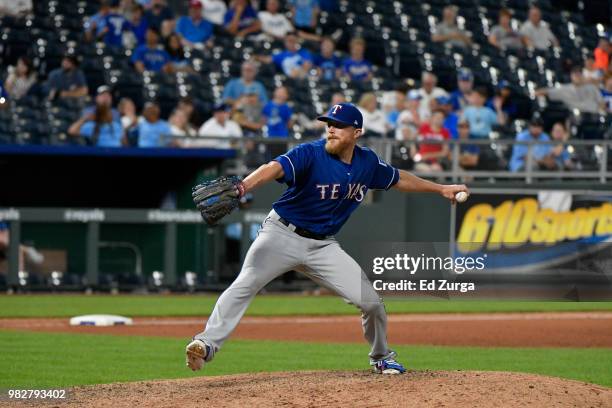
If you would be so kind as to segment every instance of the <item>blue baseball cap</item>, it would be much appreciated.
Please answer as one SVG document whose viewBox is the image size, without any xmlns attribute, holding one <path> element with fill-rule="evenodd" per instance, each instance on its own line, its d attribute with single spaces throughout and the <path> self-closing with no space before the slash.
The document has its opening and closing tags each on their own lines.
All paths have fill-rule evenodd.
<svg viewBox="0 0 612 408">
<path fill-rule="evenodd" d="M 359 129 L 363 128 L 363 118 L 361 113 L 357 107 L 350 103 L 341 103 L 332 106 L 326 114 L 318 117 L 317 120 L 325 122 L 336 122 Z"/>
<path fill-rule="evenodd" d="M 443 105 L 452 104 L 452 103 L 451 99 L 447 96 L 440 96 L 436 98 L 436 102 L 441 105 Z"/>
<path fill-rule="evenodd" d="M 473 74 L 471 70 L 467 68 L 463 68 L 459 70 L 458 75 L 458 80 L 461 81 L 472 81 L 474 77 L 473 78 Z"/>
</svg>

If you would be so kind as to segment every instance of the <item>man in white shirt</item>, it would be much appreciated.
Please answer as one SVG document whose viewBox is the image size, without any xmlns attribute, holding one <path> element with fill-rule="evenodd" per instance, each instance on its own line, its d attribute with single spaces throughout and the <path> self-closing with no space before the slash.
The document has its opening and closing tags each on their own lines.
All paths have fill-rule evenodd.
<svg viewBox="0 0 612 408">
<path fill-rule="evenodd" d="M 445 90 L 437 86 L 437 79 L 436 75 L 430 72 L 424 71 L 421 77 L 421 87 L 419 91 L 421 98 L 419 106 L 419 115 L 421 120 L 427 120 L 431 115 L 431 102 L 441 96 L 448 96 Z"/>
<path fill-rule="evenodd" d="M 268 0 L 266 3 L 266 10 L 258 12 L 258 17 L 261 22 L 263 32 L 274 39 L 282 39 L 289 33 L 294 31 L 294 28 L 291 23 L 284 14 L 278 12 L 280 6 L 278 0 Z"/>
<path fill-rule="evenodd" d="M 559 46 L 559 42 L 555 36 L 551 31 L 547 23 L 541 20 L 541 12 L 539 8 L 535 6 L 531 6 L 529 10 L 528 20 L 524 22 L 520 30 L 520 33 L 523 37 L 523 41 L 526 47 L 541 50 L 545 50 L 553 46 Z"/>
<path fill-rule="evenodd" d="M 230 106 L 223 103 L 215 104 L 213 117 L 207 120 L 200 128 L 198 132 L 199 139 L 193 140 L 189 140 L 189 147 L 207 147 L 223 149 L 232 149 L 231 142 L 212 138 L 212 137 L 237 138 L 242 137 L 242 130 L 238 124 L 229 118 L 230 112 Z"/>
</svg>

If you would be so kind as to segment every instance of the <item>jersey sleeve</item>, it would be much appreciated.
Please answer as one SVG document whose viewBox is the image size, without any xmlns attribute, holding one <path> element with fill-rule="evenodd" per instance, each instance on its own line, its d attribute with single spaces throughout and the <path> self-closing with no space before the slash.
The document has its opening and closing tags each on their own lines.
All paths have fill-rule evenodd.
<svg viewBox="0 0 612 408">
<path fill-rule="evenodd" d="M 399 180 L 399 170 L 388 164 L 383 160 L 377 156 L 373 151 L 368 152 L 373 156 L 372 163 L 372 172 L 373 176 L 369 185 L 368 188 L 376 190 L 387 190 L 397 183 Z"/>
<path fill-rule="evenodd" d="M 310 144 L 301 144 L 288 151 L 288 152 L 275 158 L 274 161 L 276 161 L 283 167 L 284 176 L 276 180 L 280 183 L 285 183 L 289 186 L 292 186 L 300 181 L 312 163 L 314 151 Z"/>
</svg>

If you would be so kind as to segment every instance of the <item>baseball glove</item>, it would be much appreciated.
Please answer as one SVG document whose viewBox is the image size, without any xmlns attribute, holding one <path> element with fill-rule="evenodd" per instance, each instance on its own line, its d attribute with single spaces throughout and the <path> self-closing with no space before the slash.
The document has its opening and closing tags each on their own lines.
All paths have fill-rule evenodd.
<svg viewBox="0 0 612 408">
<path fill-rule="evenodd" d="M 195 186 L 192 190 L 192 196 L 194 202 L 201 213 L 202 217 L 207 224 L 211 226 L 215 225 L 219 220 L 233 211 L 240 204 L 240 198 L 245 194 L 244 186 L 238 177 L 221 177 Z"/>
</svg>

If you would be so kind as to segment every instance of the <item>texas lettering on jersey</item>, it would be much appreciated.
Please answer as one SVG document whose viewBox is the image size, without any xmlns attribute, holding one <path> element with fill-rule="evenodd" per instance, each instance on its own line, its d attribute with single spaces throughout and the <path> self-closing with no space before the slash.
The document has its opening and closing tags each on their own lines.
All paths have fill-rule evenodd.
<svg viewBox="0 0 612 408">
<path fill-rule="evenodd" d="M 367 186 L 359 183 L 349 183 L 347 187 L 347 193 L 341 198 L 347 200 L 354 200 L 360 203 L 364 198 L 367 191 Z M 321 200 L 328 199 L 335 200 L 340 199 L 340 188 L 341 184 L 317 184 L 316 187 L 319 191 Z"/>
</svg>

